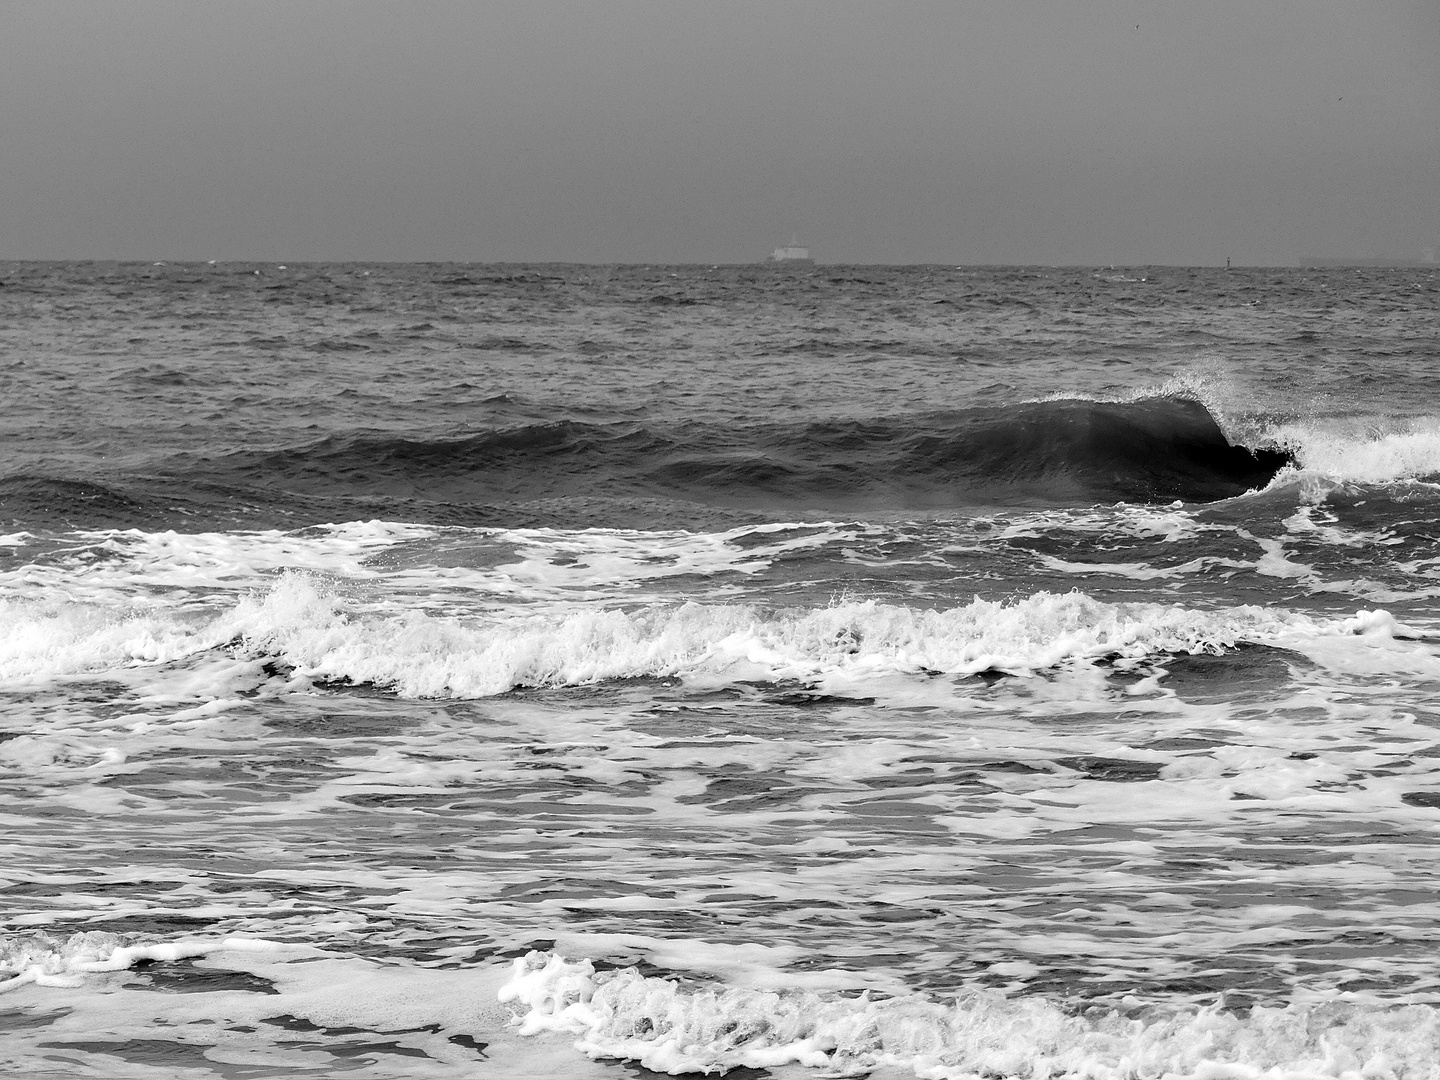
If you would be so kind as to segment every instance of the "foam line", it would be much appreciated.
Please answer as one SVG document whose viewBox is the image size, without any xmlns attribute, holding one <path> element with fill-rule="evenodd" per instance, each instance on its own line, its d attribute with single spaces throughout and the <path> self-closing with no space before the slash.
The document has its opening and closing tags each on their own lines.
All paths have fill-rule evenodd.
<svg viewBox="0 0 1440 1080">
<path fill-rule="evenodd" d="M 948 1005 L 917 995 L 883 999 L 686 985 L 674 980 L 642 976 L 635 968 L 598 973 L 590 961 L 534 952 L 514 962 L 512 977 L 499 991 L 500 998 L 522 1010 L 516 1019 L 521 1035 L 564 1034 L 591 1058 L 632 1060 L 650 1070 L 675 1074 L 723 1072 L 738 1067 L 764 1069 L 795 1065 L 825 1070 L 828 1076 L 863 1076 L 877 1068 L 902 1069 L 926 1080 L 972 1080 L 976 1077 L 1085 1078 L 1187 1077 L 1220 1080 L 1435 1077 L 1440 1041 L 1440 1013 L 1426 1005 L 1390 1008 L 1331 1001 L 1252 1009 L 1246 1016 L 1218 1008 L 1154 1008 L 1138 1015 L 1097 1008 L 1076 1015 L 1041 997 L 1011 998 L 994 991 L 965 990 Z"/>
<path fill-rule="evenodd" d="M 581 605 L 462 618 L 431 615 L 415 609 L 397 615 L 369 609 L 306 574 L 286 574 L 265 594 L 246 597 L 214 619 L 200 620 L 193 613 L 161 610 L 119 618 L 89 605 L 0 600 L 9 628 L 0 639 L 0 679 L 15 683 L 180 661 L 223 649 L 243 658 L 278 660 L 304 679 L 374 684 L 408 697 L 488 697 L 519 687 L 560 687 L 639 677 L 674 677 L 711 682 L 871 678 L 890 675 L 963 676 L 988 671 L 1027 674 L 1098 660 L 1132 660 L 1175 653 L 1218 653 L 1241 643 L 1261 643 L 1337 655 L 1336 639 L 1364 638 L 1373 663 L 1382 644 L 1403 654 L 1403 671 L 1435 659 L 1395 643 L 1407 631 L 1384 611 L 1362 611 L 1349 619 L 1321 618 L 1247 605 L 1210 611 L 1150 603 L 1110 604 L 1079 593 L 1038 593 L 1010 602 L 975 600 L 964 606 L 935 610 L 870 601 L 837 603 L 821 608 L 774 609 L 742 604 L 649 604 L 627 609 Z"/>
</svg>

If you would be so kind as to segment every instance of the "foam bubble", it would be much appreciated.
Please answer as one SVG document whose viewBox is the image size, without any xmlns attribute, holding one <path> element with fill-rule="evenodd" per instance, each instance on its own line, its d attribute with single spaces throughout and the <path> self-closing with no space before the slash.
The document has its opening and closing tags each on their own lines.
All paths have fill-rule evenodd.
<svg viewBox="0 0 1440 1080">
<path fill-rule="evenodd" d="M 1275 439 L 1292 450 L 1303 474 L 1315 474 L 1336 480 L 1370 484 L 1409 480 L 1428 480 L 1440 476 L 1440 421 L 1426 419 L 1413 422 L 1406 430 L 1382 433 L 1326 430 L 1315 426 L 1298 424 L 1282 426 L 1271 433 Z"/>
<path fill-rule="evenodd" d="M 769 568 L 778 559 L 855 538 L 872 527 L 829 523 L 758 525 L 711 534 L 680 531 L 439 528 L 384 520 L 321 526 L 295 532 L 178 533 L 113 530 L 75 532 L 36 546 L 23 566 L 0 570 L 0 587 L 19 597 L 37 596 L 130 607 L 136 604 L 214 606 L 236 590 L 267 588 L 281 572 L 303 572 L 347 581 L 358 588 L 389 592 L 393 600 L 443 591 L 449 608 L 470 609 L 498 604 L 627 597 L 642 585 L 677 578 L 752 577 Z M 7 539 L 19 546 L 34 538 L 17 533 Z"/>
<path fill-rule="evenodd" d="M 81 986 L 84 974 L 126 970 L 143 961 L 168 961 L 209 956 L 221 952 L 251 952 L 274 953 L 294 951 L 298 948 L 260 939 L 238 936 L 143 944 L 129 944 L 119 935 L 102 930 L 74 933 L 63 940 L 38 932 L 0 938 L 0 971 L 11 975 L 8 980 L 0 981 L 0 993 L 29 984 L 70 987 Z"/>
<path fill-rule="evenodd" d="M 299 576 L 286 579 L 262 600 L 245 600 L 224 625 L 251 649 L 280 657 L 308 678 L 376 683 L 408 696 L 484 697 L 518 686 L 563 686 L 634 677 L 682 677 L 702 680 L 818 680 L 834 675 L 864 678 L 898 673 L 964 675 L 990 670 L 1024 674 L 1100 658 L 1138 658 L 1163 653 L 1217 652 L 1243 641 L 1274 641 L 1347 632 L 1337 626 L 1290 613 L 1250 607 L 1208 612 L 1150 604 L 1117 605 L 1098 602 L 1081 593 L 1039 593 L 1011 603 L 976 600 L 965 606 L 938 611 L 867 601 L 816 609 L 772 610 L 746 605 L 648 605 L 632 610 L 582 608 L 556 613 L 511 616 L 490 622 L 432 618 L 414 611 L 395 617 L 351 617 L 340 599 Z"/>
<path fill-rule="evenodd" d="M 133 663 L 160 663 L 184 657 L 204 646 L 192 621 L 172 611 L 130 608 L 117 610 L 99 604 L 65 601 L 0 599 L 0 682 L 10 683 L 51 678 L 79 672 L 110 669 Z"/>
<path fill-rule="evenodd" d="M 560 1033 L 578 1037 L 575 1047 L 593 1058 L 621 1058 L 659 1072 L 697 1073 L 798 1064 L 827 1070 L 827 1075 L 863 1075 L 877 1068 L 906 1069 L 931 1080 L 992 1077 L 1361 1077 L 1440 1077 L 1440 1012 L 1426 1005 L 1379 1007 L 1336 1000 L 1254 1008 L 1246 1016 L 1216 1008 L 1152 1008 L 1138 1015 L 1096 1008 L 1077 1015 L 1042 997 L 1007 997 L 995 991 L 964 990 L 948 1005 L 915 994 L 883 999 L 699 985 L 642 975 L 634 968 L 598 973 L 591 962 L 534 951 L 516 963 L 499 997 L 520 1006 L 520 1034 Z"/>
<path fill-rule="evenodd" d="M 286 574 L 267 592 L 243 598 L 231 609 L 208 621 L 182 611 L 120 617 L 87 605 L 9 606 L 10 626 L 0 639 L 0 675 L 18 681 L 172 661 L 226 648 L 246 657 L 278 659 L 303 679 L 376 684 L 408 697 L 488 697 L 519 686 L 558 687 L 637 677 L 677 677 L 702 682 L 868 679 L 897 675 L 962 676 L 993 670 L 1022 675 L 1095 660 L 1133 660 L 1161 654 L 1219 652 L 1246 641 L 1304 649 L 1315 640 L 1354 635 L 1342 622 L 1250 605 L 1209 611 L 1155 604 L 1109 604 L 1080 593 L 1038 593 L 1008 603 L 978 599 L 959 607 L 937 610 L 870 601 L 837 603 L 821 608 L 774 609 L 745 604 L 653 603 L 626 609 L 574 604 L 537 612 L 513 608 L 473 617 L 436 616 L 414 608 L 395 614 L 375 609 L 305 574 Z M 1402 670 L 1412 670 L 1416 657 L 1407 655 Z M 1392 633 L 1377 636 L 1395 646 Z"/>
<path fill-rule="evenodd" d="M 551 1053 L 504 1031 L 508 1011 L 496 998 L 505 973 L 496 966 L 438 971 L 327 953 L 316 948 L 239 937 L 129 944 L 115 934 L 91 932 L 57 940 L 41 933 L 0 938 L 0 972 L 15 973 L 0 985 L 14 1011 L 31 1021 L 7 1027 L 2 1061 L 16 1075 L 56 1075 L 98 1070 L 95 1074 L 167 1077 L 192 1070 L 229 1074 L 238 1066 L 244 1075 L 340 1074 L 461 1078 L 475 1075 L 476 1068 L 498 1067 L 500 1075 L 519 1077 L 602 1076 L 606 1074 L 562 1047 Z M 197 979 L 196 992 L 164 992 L 162 979 L 179 971 Z"/>
</svg>

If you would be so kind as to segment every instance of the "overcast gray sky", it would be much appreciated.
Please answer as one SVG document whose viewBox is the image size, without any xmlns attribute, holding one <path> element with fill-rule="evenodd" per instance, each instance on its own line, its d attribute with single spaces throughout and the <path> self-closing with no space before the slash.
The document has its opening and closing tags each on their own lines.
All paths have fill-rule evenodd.
<svg viewBox="0 0 1440 1080">
<path fill-rule="evenodd" d="M 1440 1 L 1292 0 L 882 3 L 605 0 L 372 3 L 365 0 L 128 0 L 112 3 L 0 0 L 0 258 L 557 260 L 655 262 L 753 262 L 795 233 L 825 262 L 1286 263 L 1308 255 L 1415 254 L 1440 242 Z"/>
</svg>

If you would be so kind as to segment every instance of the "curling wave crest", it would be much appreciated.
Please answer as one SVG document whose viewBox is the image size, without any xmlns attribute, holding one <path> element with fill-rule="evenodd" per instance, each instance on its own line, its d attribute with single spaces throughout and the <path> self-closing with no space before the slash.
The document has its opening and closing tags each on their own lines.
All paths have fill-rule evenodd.
<svg viewBox="0 0 1440 1080">
<path fill-rule="evenodd" d="M 982 505 L 1085 505 L 1096 502 L 1214 501 L 1264 487 L 1292 458 L 1274 446 L 1233 444 L 1205 405 L 1193 398 L 1161 395 L 1113 402 L 1074 397 L 935 412 L 748 424 L 562 421 L 497 427 L 440 438 L 417 439 L 390 435 L 337 435 L 275 451 L 240 451 L 195 469 L 188 461 L 176 484 L 219 485 L 261 505 L 278 497 L 362 499 L 388 516 L 409 516 L 422 507 L 448 521 L 438 509 L 570 498 L 678 500 L 696 505 L 794 510 L 795 506 L 912 509 Z"/>
</svg>

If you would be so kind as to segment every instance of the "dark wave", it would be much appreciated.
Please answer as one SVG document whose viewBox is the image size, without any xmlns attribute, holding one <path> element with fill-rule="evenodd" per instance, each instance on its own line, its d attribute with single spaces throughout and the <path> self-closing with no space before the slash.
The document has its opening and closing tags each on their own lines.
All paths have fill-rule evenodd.
<svg viewBox="0 0 1440 1080">
<path fill-rule="evenodd" d="M 932 506 L 1025 502 L 1068 504 L 1103 501 L 1210 501 L 1232 497 L 1265 485 L 1292 459 L 1284 451 L 1233 446 L 1203 404 L 1185 399 L 1155 398 L 1131 402 L 1057 401 L 978 409 L 914 421 L 834 422 L 807 425 L 802 432 L 755 440 L 760 452 L 684 457 L 664 464 L 659 473 L 693 490 L 755 488 L 781 497 L 852 496 L 877 505 Z"/>
<path fill-rule="evenodd" d="M 1005 487 L 1106 500 L 1157 501 L 1211 501 L 1232 497 L 1265 485 L 1293 459 L 1283 450 L 1232 445 L 1204 405 L 1189 399 L 1153 398 L 1130 402 L 1055 401 L 995 409 L 973 426 L 939 439 L 922 438 L 914 450 L 914 458 L 941 473 L 950 467 L 974 476 L 978 483 L 998 481 Z"/>
<path fill-rule="evenodd" d="M 670 497 L 702 503 L 752 506 L 780 501 L 818 507 L 861 505 L 899 509 L 1015 502 L 1212 501 L 1264 486 L 1291 459 L 1284 451 L 1233 446 L 1202 404 L 1188 399 L 1156 398 L 1131 402 L 1053 401 L 905 418 L 726 428 L 695 423 L 661 427 L 636 422 L 603 424 L 572 421 L 518 425 L 451 439 L 428 440 L 376 435 L 335 437 L 265 455 L 235 454 L 226 461 L 231 480 L 251 476 L 287 490 L 459 501 L 532 500 L 580 495 Z"/>
<path fill-rule="evenodd" d="M 34 475 L 0 476 L 0 524 L 13 525 L 52 523 L 82 527 L 103 522 L 149 518 L 151 509 L 144 498 L 120 485 Z"/>
<path fill-rule="evenodd" d="M 1015 505 L 1071 506 L 1115 502 L 1214 501 L 1262 487 L 1291 459 L 1283 451 L 1233 446 L 1201 403 L 1184 399 L 1158 398 L 1129 402 L 1053 401 L 897 418 L 725 427 L 694 422 L 670 425 L 572 420 L 516 423 L 457 438 L 419 439 L 379 434 L 335 436 L 282 450 L 175 459 L 170 469 L 84 480 L 33 475 L 0 478 L 0 518 L 16 523 L 47 521 L 75 526 L 230 527 L 244 521 L 292 527 L 311 521 L 373 517 L 474 525 L 552 524 L 562 527 L 625 525 L 641 520 L 651 527 L 715 527 L 729 514 L 789 517 L 796 512 L 896 512 Z"/>
</svg>

